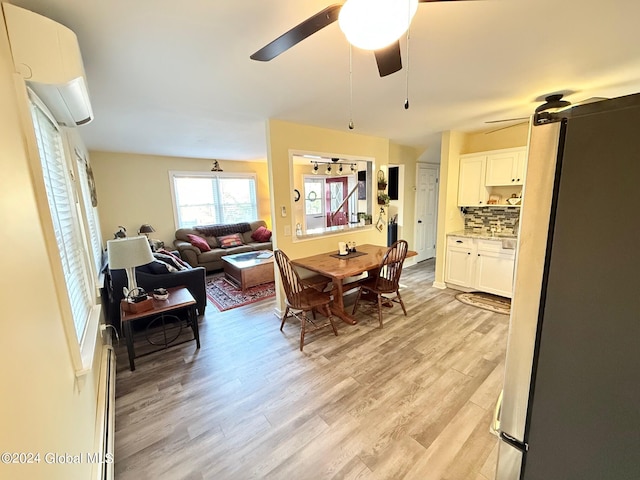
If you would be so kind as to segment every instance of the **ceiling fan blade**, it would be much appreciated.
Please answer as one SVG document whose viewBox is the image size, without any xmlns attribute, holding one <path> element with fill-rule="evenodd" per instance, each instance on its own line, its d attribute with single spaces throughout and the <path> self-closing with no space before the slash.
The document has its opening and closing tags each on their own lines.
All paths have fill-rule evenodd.
<svg viewBox="0 0 640 480">
<path fill-rule="evenodd" d="M 485 135 L 490 134 L 507 129 L 526 124 L 529 122 L 521 122 L 519 123 L 507 126 L 502 127 L 484 132 Z"/>
<path fill-rule="evenodd" d="M 487 121 L 483 122 L 489 124 L 493 123 L 497 123 L 508 122 L 523 120 L 528 120 L 529 117 L 521 117 L 517 118 L 503 119 L 497 120 Z"/>
<path fill-rule="evenodd" d="M 394 73 L 402 69 L 402 64 L 399 41 L 397 41 L 392 44 L 384 48 L 374 51 L 375 56 L 380 76 L 383 77 Z"/>
<path fill-rule="evenodd" d="M 336 21 L 340 10 L 343 4 L 335 4 L 326 8 L 302 22 L 274 40 L 250 56 L 251 60 L 265 61 L 269 61 L 318 31 Z"/>
</svg>

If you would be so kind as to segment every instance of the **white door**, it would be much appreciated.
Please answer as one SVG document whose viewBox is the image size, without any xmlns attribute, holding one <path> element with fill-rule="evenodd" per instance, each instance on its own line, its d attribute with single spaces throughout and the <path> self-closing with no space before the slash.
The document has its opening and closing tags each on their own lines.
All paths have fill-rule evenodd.
<svg viewBox="0 0 640 480">
<path fill-rule="evenodd" d="M 437 217 L 438 184 L 439 170 L 439 166 L 419 163 L 416 169 L 416 210 L 415 249 L 417 253 L 416 262 L 435 257 Z"/>
<path fill-rule="evenodd" d="M 324 178 L 320 177 L 304 176 L 304 197 L 305 219 L 305 223 L 304 227 L 305 231 L 322 228 L 326 227 L 325 214 L 324 183 Z"/>
</svg>

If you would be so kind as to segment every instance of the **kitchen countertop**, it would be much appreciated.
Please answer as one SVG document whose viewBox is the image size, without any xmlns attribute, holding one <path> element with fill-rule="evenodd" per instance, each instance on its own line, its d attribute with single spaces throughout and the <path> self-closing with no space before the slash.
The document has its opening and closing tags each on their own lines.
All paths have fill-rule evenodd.
<svg viewBox="0 0 640 480">
<path fill-rule="evenodd" d="M 470 230 L 459 230 L 461 231 L 451 232 L 446 235 L 453 236 L 459 236 L 473 238 L 495 240 L 500 240 L 504 238 L 516 239 L 518 234 L 502 231 L 504 232 L 496 233 L 492 234 L 491 232 L 482 232 Z"/>
</svg>

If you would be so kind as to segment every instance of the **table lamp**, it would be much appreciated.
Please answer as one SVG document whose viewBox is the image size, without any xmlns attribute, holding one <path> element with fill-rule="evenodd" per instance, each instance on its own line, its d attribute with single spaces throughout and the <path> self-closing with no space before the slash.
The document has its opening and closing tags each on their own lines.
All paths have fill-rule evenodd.
<svg viewBox="0 0 640 480">
<path fill-rule="evenodd" d="M 135 293 L 138 287 L 136 282 L 135 267 L 147 264 L 153 262 L 154 260 L 147 238 L 143 236 L 138 236 L 106 241 L 107 245 L 109 268 L 113 270 L 118 269 L 125 269 L 128 281 L 128 288 L 123 288 L 125 297 L 128 297 L 130 293 Z"/>
<path fill-rule="evenodd" d="M 138 232 L 138 234 L 144 234 L 148 239 L 148 234 L 151 233 L 155 232 L 155 229 L 149 224 L 142 224 Z"/>
</svg>

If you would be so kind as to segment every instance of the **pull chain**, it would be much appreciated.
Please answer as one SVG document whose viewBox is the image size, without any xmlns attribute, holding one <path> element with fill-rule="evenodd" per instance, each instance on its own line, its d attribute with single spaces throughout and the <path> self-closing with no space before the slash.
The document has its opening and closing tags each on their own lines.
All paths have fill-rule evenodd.
<svg viewBox="0 0 640 480">
<path fill-rule="evenodd" d="M 410 62 L 409 57 L 410 29 L 407 29 L 406 42 L 406 97 L 404 105 L 405 110 L 409 110 L 409 72 Z"/>
<path fill-rule="evenodd" d="M 350 118 L 348 126 L 349 130 L 354 130 L 353 115 L 353 72 L 353 63 L 352 46 L 353 45 L 349 44 L 349 105 L 350 103 L 349 110 L 349 116 Z"/>
</svg>

